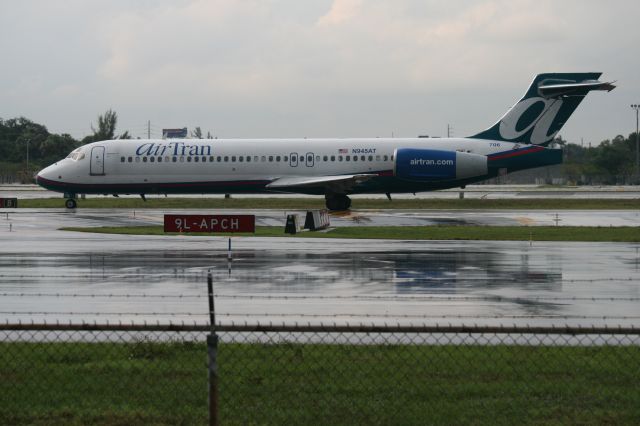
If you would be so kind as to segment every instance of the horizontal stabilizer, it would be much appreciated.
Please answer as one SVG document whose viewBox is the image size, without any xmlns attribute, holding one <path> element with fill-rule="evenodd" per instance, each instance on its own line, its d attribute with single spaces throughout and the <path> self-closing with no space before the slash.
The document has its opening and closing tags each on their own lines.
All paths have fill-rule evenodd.
<svg viewBox="0 0 640 426">
<path fill-rule="evenodd" d="M 595 80 L 589 80 L 577 83 L 541 84 L 538 88 L 539 94 L 545 98 L 555 98 L 563 96 L 585 96 L 588 92 L 593 90 L 610 91 L 617 87 L 611 82 L 602 82 Z"/>
</svg>

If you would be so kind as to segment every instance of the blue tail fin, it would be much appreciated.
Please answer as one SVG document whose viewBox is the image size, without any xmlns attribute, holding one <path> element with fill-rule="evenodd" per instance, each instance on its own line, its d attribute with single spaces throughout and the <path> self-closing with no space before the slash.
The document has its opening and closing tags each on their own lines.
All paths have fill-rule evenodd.
<svg viewBox="0 0 640 426">
<path fill-rule="evenodd" d="M 491 128 L 470 137 L 475 138 L 534 144 L 546 146 L 550 143 L 590 90 L 611 90 L 616 87 L 611 83 L 597 81 L 601 73 L 593 73 L 554 73 L 540 74 L 536 76 L 523 98 L 515 105 Z"/>
</svg>

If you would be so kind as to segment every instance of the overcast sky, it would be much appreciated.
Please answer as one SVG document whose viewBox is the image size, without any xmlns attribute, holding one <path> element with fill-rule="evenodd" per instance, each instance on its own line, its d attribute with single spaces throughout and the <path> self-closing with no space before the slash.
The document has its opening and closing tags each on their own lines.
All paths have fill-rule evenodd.
<svg viewBox="0 0 640 426">
<path fill-rule="evenodd" d="M 492 1 L 364 0 L 302 0 L 62 1 L 0 0 L 0 118 L 23 116 L 43 124 L 51 131 L 85 137 L 99 114 L 112 107 L 119 115 L 118 133 L 128 129 L 134 136 L 146 137 L 147 120 L 151 120 L 152 136 L 160 137 L 162 127 L 199 127 L 220 137 L 357 137 L 380 136 L 413 137 L 419 134 L 446 136 L 448 123 L 456 136 L 467 136 L 489 127 L 522 96 L 535 74 L 543 72 L 604 71 L 603 80 L 618 80 L 618 88 L 610 93 L 591 93 L 559 134 L 572 142 L 597 142 L 635 131 L 635 115 L 629 104 L 640 102 L 640 1 L 496 0 Z"/>
</svg>

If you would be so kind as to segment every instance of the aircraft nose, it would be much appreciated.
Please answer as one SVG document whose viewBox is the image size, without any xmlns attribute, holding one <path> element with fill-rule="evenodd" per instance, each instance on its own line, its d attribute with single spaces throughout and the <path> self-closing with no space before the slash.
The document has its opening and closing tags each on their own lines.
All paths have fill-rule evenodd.
<svg viewBox="0 0 640 426">
<path fill-rule="evenodd" d="M 38 185 L 43 185 L 44 182 L 42 174 L 43 170 L 40 170 L 42 171 L 36 173 L 35 176 L 35 180 Z"/>
<path fill-rule="evenodd" d="M 35 179 L 38 185 L 44 186 L 46 183 L 55 179 L 55 170 L 52 169 L 55 165 L 49 166 L 41 170 L 35 175 Z"/>
</svg>

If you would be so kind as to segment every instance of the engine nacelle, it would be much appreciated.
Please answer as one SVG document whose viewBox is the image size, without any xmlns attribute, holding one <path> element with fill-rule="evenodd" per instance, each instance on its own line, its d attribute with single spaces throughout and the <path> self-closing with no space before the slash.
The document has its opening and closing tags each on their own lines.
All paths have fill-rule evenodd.
<svg viewBox="0 0 640 426">
<path fill-rule="evenodd" d="M 401 148 L 395 151 L 394 175 L 402 179 L 417 181 L 430 181 L 471 178 L 486 175 L 488 171 L 486 156 L 482 155 L 463 152 L 427 149 Z"/>
</svg>

